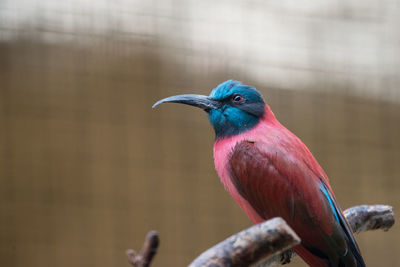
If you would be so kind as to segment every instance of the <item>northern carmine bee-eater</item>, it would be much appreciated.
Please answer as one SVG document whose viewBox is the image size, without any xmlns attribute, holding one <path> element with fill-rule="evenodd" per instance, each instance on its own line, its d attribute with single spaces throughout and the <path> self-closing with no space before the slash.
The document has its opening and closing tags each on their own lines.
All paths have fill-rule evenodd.
<svg viewBox="0 0 400 267">
<path fill-rule="evenodd" d="M 169 102 L 180 103 L 202 108 L 208 115 L 209 120 L 215 131 L 216 137 L 214 145 L 214 159 L 215 167 L 220 178 L 225 187 L 251 220 L 256 224 L 274 217 L 281 217 L 291 226 L 301 239 L 301 244 L 293 248 L 309 266 L 328 266 L 332 267 L 347 266 L 365 266 L 364 262 L 350 227 L 337 203 L 326 174 L 303 142 L 290 131 L 280 124 L 260 93 L 253 87 L 244 85 L 240 82 L 230 80 L 221 84 L 213 90 L 209 96 L 188 94 L 169 97 L 159 101 L 152 107 Z"/>
</svg>

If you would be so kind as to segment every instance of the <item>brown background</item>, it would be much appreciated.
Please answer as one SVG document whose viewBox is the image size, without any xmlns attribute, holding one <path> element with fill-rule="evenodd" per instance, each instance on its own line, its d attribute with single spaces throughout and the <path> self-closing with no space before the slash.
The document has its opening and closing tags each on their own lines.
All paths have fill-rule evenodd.
<svg viewBox="0 0 400 267">
<path fill-rule="evenodd" d="M 397 208 L 400 204 L 400 122 L 400 106 L 397 102 L 369 96 L 368 92 L 355 96 L 349 81 L 331 82 L 329 73 L 317 74 L 313 85 L 306 90 L 278 87 L 251 77 L 246 72 L 232 64 L 213 65 L 212 56 L 205 54 L 207 68 L 192 66 L 191 51 L 179 51 L 160 40 L 126 39 L 119 34 L 108 33 L 82 44 L 79 37 L 88 38 L 86 34 L 75 34 L 72 42 L 49 42 L 41 35 L 45 30 L 36 28 L 34 31 L 0 43 L 0 261 L 2 266 L 129 266 L 124 252 L 128 248 L 139 249 L 148 230 L 157 229 L 161 237 L 161 246 L 153 266 L 185 266 L 205 249 L 251 224 L 221 185 L 214 169 L 212 156 L 213 132 L 203 111 L 180 105 L 166 105 L 154 110 L 150 109 L 153 103 L 163 97 L 183 93 L 206 94 L 220 82 L 232 78 L 254 85 L 261 91 L 281 122 L 294 132 L 307 144 L 329 176 L 338 200 L 343 208 L 359 204 L 390 204 Z M 399 266 L 400 231 L 396 224 L 390 232 L 369 232 L 356 236 L 368 266 Z M 299 259 L 290 266 L 305 266 Z"/>
</svg>

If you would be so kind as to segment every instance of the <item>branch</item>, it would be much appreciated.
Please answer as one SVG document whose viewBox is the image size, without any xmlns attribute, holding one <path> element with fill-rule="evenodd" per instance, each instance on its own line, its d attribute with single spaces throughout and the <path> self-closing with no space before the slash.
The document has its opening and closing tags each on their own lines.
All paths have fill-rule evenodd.
<svg viewBox="0 0 400 267">
<path fill-rule="evenodd" d="M 134 250 L 130 249 L 125 252 L 128 257 L 129 262 L 135 267 L 146 267 L 150 266 L 150 264 L 157 251 L 158 246 L 159 244 L 159 240 L 158 233 L 155 231 L 150 231 L 147 235 L 142 249 L 139 255 Z"/>
<path fill-rule="evenodd" d="M 393 210 L 392 206 L 382 205 L 361 205 L 352 207 L 344 211 L 344 214 L 350 225 L 354 233 L 359 233 L 365 231 L 380 229 L 387 231 L 394 225 L 395 221 Z"/>
<path fill-rule="evenodd" d="M 286 223 L 282 218 L 275 218 L 251 227 L 230 237 L 224 241 L 209 249 L 202 254 L 189 265 L 189 267 L 211 266 L 215 267 L 220 266 L 246 266 L 259 260 L 285 250 L 295 245 L 300 243 L 300 239 L 296 234 Z"/>
<path fill-rule="evenodd" d="M 284 221 L 278 217 L 250 228 L 232 236 L 204 252 L 189 265 L 189 267 L 208 266 L 218 267 L 227 266 L 246 266 L 257 263 L 261 259 L 266 259 L 255 266 L 276 266 L 289 263 L 297 254 L 290 248 L 299 243 L 298 237 Z M 355 233 L 371 230 L 380 229 L 386 231 L 395 223 L 394 214 L 391 206 L 381 205 L 363 205 L 353 207 L 346 210 L 344 214 Z"/>
<path fill-rule="evenodd" d="M 290 248 L 298 244 L 300 240 L 296 234 L 286 223 L 282 218 L 275 218 L 251 227 L 230 237 L 222 242 L 209 249 L 203 253 L 191 263 L 189 267 L 208 266 L 208 267 L 237 266 L 247 266 L 253 264 L 258 264 L 255 266 L 271 267 L 289 263 L 297 254 Z M 387 231 L 392 227 L 395 221 L 393 211 L 391 206 L 381 205 L 363 205 L 350 208 L 344 211 L 345 216 L 352 228 L 353 232 L 358 233 L 371 230 L 381 229 Z M 159 243 L 158 232 L 152 231 L 147 234 L 146 239 L 140 254 L 132 250 L 126 252 L 130 263 L 135 267 L 148 267 L 156 253 Z M 263 259 L 261 263 L 256 263 Z"/>
</svg>

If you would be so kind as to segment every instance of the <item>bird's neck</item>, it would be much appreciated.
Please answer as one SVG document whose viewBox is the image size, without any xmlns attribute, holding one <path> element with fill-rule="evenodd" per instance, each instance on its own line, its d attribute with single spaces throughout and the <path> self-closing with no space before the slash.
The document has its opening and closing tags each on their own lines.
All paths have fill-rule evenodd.
<svg viewBox="0 0 400 267">
<path fill-rule="evenodd" d="M 215 140 L 214 147 L 214 161 L 217 171 L 222 170 L 226 160 L 234 147 L 237 143 L 243 140 L 256 141 L 260 140 L 269 134 L 276 134 L 277 130 L 283 127 L 278 121 L 269 106 L 265 104 L 265 111 L 263 116 L 255 127 L 244 132 L 235 135 L 223 137 L 219 137 Z"/>
<path fill-rule="evenodd" d="M 279 123 L 274 114 L 269 106 L 269 105 L 266 104 L 264 114 L 260 121 L 263 123 L 270 124 L 279 124 Z"/>
<path fill-rule="evenodd" d="M 244 130 L 240 131 L 236 134 L 230 135 L 217 135 L 216 137 L 215 144 L 220 143 L 228 143 L 232 142 L 236 143 L 238 139 L 239 140 L 242 140 L 256 134 L 256 133 L 260 131 L 260 127 L 264 131 L 266 126 L 275 126 L 280 125 L 274 114 L 268 105 L 266 104 L 265 106 L 264 115 L 260 118 L 257 120 L 257 124 Z"/>
</svg>

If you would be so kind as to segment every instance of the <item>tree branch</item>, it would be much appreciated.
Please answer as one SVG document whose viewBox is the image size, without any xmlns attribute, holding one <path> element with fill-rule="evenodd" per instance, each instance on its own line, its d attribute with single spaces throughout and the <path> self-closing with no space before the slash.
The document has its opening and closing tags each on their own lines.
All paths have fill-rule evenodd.
<svg viewBox="0 0 400 267">
<path fill-rule="evenodd" d="M 282 218 L 274 218 L 263 223 L 253 226 L 230 237 L 224 241 L 209 249 L 202 254 L 189 265 L 189 267 L 211 266 L 215 267 L 220 266 L 246 266 L 259 260 L 285 250 L 295 245 L 300 243 L 300 239 L 297 235 L 286 223 Z"/>
<path fill-rule="evenodd" d="M 272 232 L 274 237 L 278 237 L 281 230 L 281 224 L 276 224 L 275 228 L 269 228 L 272 226 L 271 222 L 278 218 L 275 218 L 250 228 L 232 236 L 224 241 L 209 249 L 198 257 L 191 263 L 190 267 L 207 266 L 213 267 L 224 266 L 248 266 L 255 263 L 257 267 L 265 266 L 276 266 L 289 263 L 293 257 L 298 256 L 292 249 L 288 249 L 299 243 L 297 239 L 292 238 L 289 242 L 287 238 L 270 239 L 270 234 L 268 231 Z M 395 222 L 393 210 L 391 206 L 381 205 L 362 205 L 347 209 L 344 214 L 355 233 L 371 230 L 380 229 L 387 231 Z M 281 218 L 280 221 L 284 227 L 283 236 L 287 233 L 293 232 Z M 257 264 L 261 257 L 265 260 Z M 261 229 L 265 231 L 263 234 L 258 233 Z"/>
<path fill-rule="evenodd" d="M 203 266 L 207 267 L 238 266 L 248 266 L 254 264 L 259 267 L 267 267 L 276 266 L 289 263 L 297 254 L 290 248 L 298 244 L 300 240 L 296 234 L 286 223 L 282 218 L 275 218 L 251 227 L 232 236 L 204 252 L 191 263 L 188 267 L 196 267 Z M 365 231 L 380 229 L 387 231 L 392 227 L 395 221 L 392 207 L 384 205 L 362 205 L 349 208 L 343 212 L 345 216 L 352 228 L 353 232 L 358 233 Z M 139 254 L 132 250 L 128 250 L 126 253 L 131 264 L 136 267 L 148 267 L 156 253 L 159 242 L 158 233 L 154 231 L 150 231 L 147 235 L 143 248 Z"/>
<path fill-rule="evenodd" d="M 130 249 L 125 252 L 128 257 L 129 262 L 135 267 L 146 267 L 150 266 L 150 264 L 157 251 L 158 246 L 159 244 L 159 240 L 158 233 L 155 231 L 150 231 L 147 235 L 142 249 L 139 255 L 134 250 Z"/>
<path fill-rule="evenodd" d="M 354 233 L 359 233 L 365 231 L 380 229 L 386 231 L 387 231 L 394 225 L 395 221 L 393 210 L 392 206 L 382 205 L 361 205 L 352 207 L 344 211 L 344 214 L 350 225 Z"/>
</svg>

